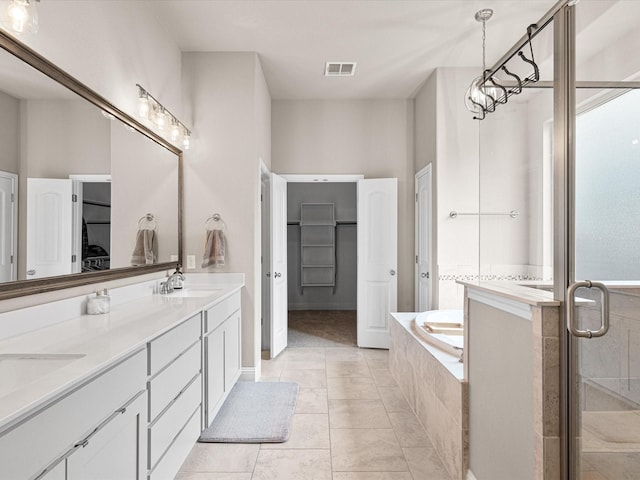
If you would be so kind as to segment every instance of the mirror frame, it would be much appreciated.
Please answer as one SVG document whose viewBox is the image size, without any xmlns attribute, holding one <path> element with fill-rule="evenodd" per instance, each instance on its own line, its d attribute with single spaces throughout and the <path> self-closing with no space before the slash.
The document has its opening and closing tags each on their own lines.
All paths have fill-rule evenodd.
<svg viewBox="0 0 640 480">
<path fill-rule="evenodd" d="M 36 294 L 114 280 L 138 276 L 175 268 L 176 264 L 182 264 L 183 234 L 182 222 L 183 216 L 183 151 L 179 149 L 132 117 L 112 104 L 106 99 L 42 56 L 29 47 L 7 33 L 0 29 L 0 47 L 55 81 L 64 86 L 100 109 L 108 113 L 177 156 L 178 166 L 178 261 L 165 262 L 152 265 L 126 267 L 88 273 L 77 273 L 30 280 L 22 280 L 0 283 L 0 300 Z"/>
</svg>

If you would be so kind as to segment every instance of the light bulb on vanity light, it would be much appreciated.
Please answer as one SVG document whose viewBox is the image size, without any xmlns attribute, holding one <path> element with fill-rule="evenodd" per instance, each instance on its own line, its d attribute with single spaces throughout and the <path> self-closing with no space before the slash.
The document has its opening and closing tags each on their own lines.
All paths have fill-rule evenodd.
<svg viewBox="0 0 640 480">
<path fill-rule="evenodd" d="M 189 150 L 190 146 L 190 133 L 187 129 L 184 134 L 182 144 L 183 149 L 185 150 Z"/>
<path fill-rule="evenodd" d="M 139 116 L 143 118 L 147 118 L 149 114 L 150 107 L 149 106 L 149 100 L 147 95 L 146 94 L 139 97 L 138 110 L 138 112 Z"/>
<path fill-rule="evenodd" d="M 26 32 L 37 33 L 38 27 L 38 20 L 37 11 L 35 5 L 35 0 L 11 0 L 7 8 L 7 13 L 10 27 L 14 33 L 21 34 Z"/>
<path fill-rule="evenodd" d="M 171 123 L 170 137 L 172 142 L 177 142 L 180 136 L 180 128 L 177 122 L 174 118 L 172 118 Z"/>
<path fill-rule="evenodd" d="M 167 122 L 167 118 L 165 113 L 164 108 L 161 108 L 157 110 L 155 118 L 155 124 L 159 131 L 164 131 Z"/>
</svg>

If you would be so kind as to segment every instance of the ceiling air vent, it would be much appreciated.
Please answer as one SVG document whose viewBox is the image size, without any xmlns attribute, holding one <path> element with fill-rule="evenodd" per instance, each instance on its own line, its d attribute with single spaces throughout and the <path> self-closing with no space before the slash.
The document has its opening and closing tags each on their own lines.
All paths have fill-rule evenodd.
<svg viewBox="0 0 640 480">
<path fill-rule="evenodd" d="M 356 62 L 326 62 L 325 69 L 325 76 L 354 76 L 356 67 Z"/>
</svg>

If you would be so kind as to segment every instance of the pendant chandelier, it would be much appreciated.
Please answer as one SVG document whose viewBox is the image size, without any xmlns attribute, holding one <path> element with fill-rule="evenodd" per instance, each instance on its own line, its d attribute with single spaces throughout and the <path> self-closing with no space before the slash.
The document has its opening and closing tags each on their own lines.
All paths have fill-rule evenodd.
<svg viewBox="0 0 640 480">
<path fill-rule="evenodd" d="M 495 85 L 491 79 L 486 77 L 486 23 L 493 15 L 493 10 L 488 8 L 477 11 L 475 15 L 475 20 L 482 23 L 482 70 L 481 75 L 475 78 L 472 82 L 465 95 L 465 105 L 468 110 L 475 114 L 481 114 L 495 111 L 496 102 L 501 95 L 501 90 Z"/>
</svg>

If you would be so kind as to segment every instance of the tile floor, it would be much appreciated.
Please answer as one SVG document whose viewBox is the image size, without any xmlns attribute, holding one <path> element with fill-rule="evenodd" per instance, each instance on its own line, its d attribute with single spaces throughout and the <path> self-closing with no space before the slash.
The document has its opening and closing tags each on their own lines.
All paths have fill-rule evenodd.
<svg viewBox="0 0 640 480">
<path fill-rule="evenodd" d="M 295 381 L 301 385 L 289 441 L 281 444 L 196 444 L 176 478 L 184 480 L 450 480 L 426 434 L 399 390 L 388 369 L 388 350 L 359 349 L 355 347 L 314 347 L 310 348 L 289 348 L 275 359 L 262 361 L 262 381 Z"/>
</svg>

